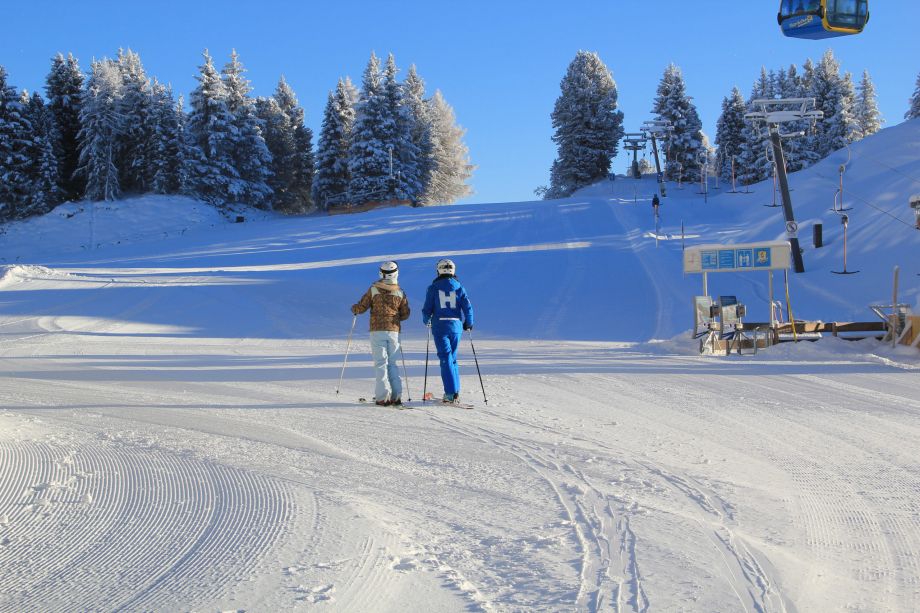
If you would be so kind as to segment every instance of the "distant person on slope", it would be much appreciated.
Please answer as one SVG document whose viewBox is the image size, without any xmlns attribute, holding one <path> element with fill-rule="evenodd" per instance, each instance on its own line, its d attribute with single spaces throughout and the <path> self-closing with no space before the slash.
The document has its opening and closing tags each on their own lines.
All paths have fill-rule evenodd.
<svg viewBox="0 0 920 613">
<path fill-rule="evenodd" d="M 443 401 L 453 403 L 459 402 L 460 382 L 457 360 L 457 353 L 462 330 L 473 330 L 473 310 L 465 289 L 455 276 L 456 268 L 454 262 L 448 259 L 441 259 L 436 266 L 438 276 L 428 288 L 422 312 L 425 325 L 430 327 L 439 359 L 441 376 L 444 389 Z"/>
<path fill-rule="evenodd" d="M 401 329 L 400 322 L 405 321 L 410 315 L 408 300 L 398 284 L 398 266 L 396 262 L 389 261 L 382 264 L 379 270 L 379 280 L 375 282 L 351 309 L 356 316 L 370 309 L 370 336 L 376 381 L 374 401 L 379 406 L 401 405 L 402 383 L 400 377 L 397 359 L 397 353 L 400 349 L 399 333 Z"/>
</svg>

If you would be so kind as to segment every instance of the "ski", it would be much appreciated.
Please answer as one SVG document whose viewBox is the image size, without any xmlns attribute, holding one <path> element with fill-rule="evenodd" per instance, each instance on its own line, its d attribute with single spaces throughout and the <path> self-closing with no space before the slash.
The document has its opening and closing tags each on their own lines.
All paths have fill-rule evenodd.
<svg viewBox="0 0 920 613">
<path fill-rule="evenodd" d="M 375 399 L 369 399 L 361 397 L 357 400 L 361 403 L 366 404 L 370 404 L 376 406 L 381 406 L 381 408 L 389 408 L 399 410 L 410 410 L 418 407 L 414 403 L 411 405 L 404 403 L 397 405 L 376 405 Z"/>
<path fill-rule="evenodd" d="M 438 400 L 434 398 L 432 393 L 430 391 L 424 395 L 422 402 L 423 404 L 435 406 L 440 405 L 448 406 L 470 410 L 474 409 L 473 405 L 468 403 L 454 402 L 446 402 L 442 400 Z"/>
<path fill-rule="evenodd" d="M 398 405 L 388 405 L 380 407 L 401 410 L 410 410 L 420 408 L 424 406 L 429 407 L 434 407 L 441 406 L 457 408 L 467 410 L 471 410 L 475 408 L 472 404 L 456 402 L 446 402 L 432 398 L 427 398 L 418 403 L 413 401 L 411 404 L 405 403 Z M 368 404 L 377 406 L 374 400 L 361 397 L 357 400 L 363 404 Z"/>
<path fill-rule="evenodd" d="M 457 408 L 468 410 L 471 410 L 475 408 L 473 405 L 465 403 L 455 402 L 446 402 L 439 400 L 426 400 L 422 402 L 428 406 L 441 406 Z"/>
</svg>

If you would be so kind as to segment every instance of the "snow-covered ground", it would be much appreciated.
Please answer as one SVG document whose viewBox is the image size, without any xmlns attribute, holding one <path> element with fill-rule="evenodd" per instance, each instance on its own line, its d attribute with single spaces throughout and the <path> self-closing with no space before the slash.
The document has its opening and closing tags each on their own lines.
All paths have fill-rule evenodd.
<svg viewBox="0 0 920 613">
<path fill-rule="evenodd" d="M 706 203 L 695 187 L 670 185 L 657 242 L 649 202 L 655 183 L 625 179 L 593 186 L 564 201 L 378 210 L 363 215 L 285 219 L 238 210 L 228 218 L 190 200 L 158 197 L 62 207 L 44 218 L 4 227 L 0 244 L 0 610 L 363 611 L 912 611 L 920 608 L 920 352 L 867 341 L 784 344 L 752 357 L 702 358 L 687 333 L 701 279 L 681 274 L 681 221 L 686 244 L 781 239 L 784 225 L 767 183 L 746 194 L 711 193 Z M 920 121 L 891 128 L 851 148 L 844 199 L 850 207 L 848 277 L 830 274 L 842 267 L 842 237 L 832 201 L 845 151 L 792 178 L 808 273 L 792 276 L 792 300 L 797 318 L 872 321 L 869 304 L 891 302 L 892 268 L 901 265 L 901 300 L 917 305 L 920 239 L 906 201 L 920 190 Z M 475 344 L 489 403 L 484 402 L 467 338 L 462 347 L 463 394 L 476 410 L 427 406 L 398 412 L 355 402 L 373 391 L 365 317 L 359 322 L 340 393 L 336 394 L 352 317 L 348 309 L 375 277 L 379 261 L 395 258 L 414 313 L 403 331 L 409 396 L 422 396 L 427 341 L 418 310 L 437 258 L 453 257 L 476 308 Z M 766 319 L 766 280 L 756 275 L 712 275 L 711 292 L 738 294 L 757 319 Z M 811 249 L 810 224 L 824 222 L 826 247 Z M 441 390 L 431 361 L 427 389 Z"/>
</svg>

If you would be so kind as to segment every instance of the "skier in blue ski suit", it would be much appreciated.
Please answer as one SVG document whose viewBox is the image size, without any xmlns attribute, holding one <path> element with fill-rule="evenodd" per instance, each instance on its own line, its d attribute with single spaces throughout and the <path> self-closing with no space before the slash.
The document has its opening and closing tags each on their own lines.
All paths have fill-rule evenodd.
<svg viewBox="0 0 920 613">
<path fill-rule="evenodd" d="M 450 259 L 442 259 L 437 264 L 438 276 L 428 288 L 422 312 L 424 325 L 430 326 L 440 364 L 440 369 L 444 390 L 443 402 L 455 402 L 459 401 L 460 381 L 457 360 L 457 353 L 462 330 L 473 330 L 473 309 L 465 290 L 455 276 L 456 266 Z"/>
</svg>

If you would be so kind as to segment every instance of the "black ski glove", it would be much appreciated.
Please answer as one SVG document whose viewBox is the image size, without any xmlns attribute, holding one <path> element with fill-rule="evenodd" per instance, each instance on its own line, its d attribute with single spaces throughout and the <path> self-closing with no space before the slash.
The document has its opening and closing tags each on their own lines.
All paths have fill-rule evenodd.
<svg viewBox="0 0 920 613">
<path fill-rule="evenodd" d="M 463 330 L 467 331 L 471 331 L 473 328 L 472 324 L 470 324 L 466 322 L 464 322 L 463 325 Z"/>
</svg>

